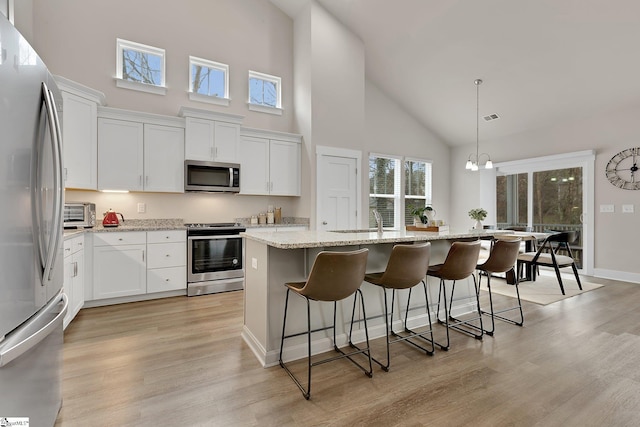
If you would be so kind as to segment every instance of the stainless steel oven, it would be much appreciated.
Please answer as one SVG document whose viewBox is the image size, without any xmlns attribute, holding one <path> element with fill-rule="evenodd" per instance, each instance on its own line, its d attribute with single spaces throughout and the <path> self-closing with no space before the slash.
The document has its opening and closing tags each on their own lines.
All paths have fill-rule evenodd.
<svg viewBox="0 0 640 427">
<path fill-rule="evenodd" d="M 244 255 L 243 240 L 239 233 L 245 231 L 245 228 L 232 223 L 216 223 L 214 224 L 186 224 L 187 230 L 187 295 L 192 296 L 243 289 L 244 277 Z"/>
</svg>

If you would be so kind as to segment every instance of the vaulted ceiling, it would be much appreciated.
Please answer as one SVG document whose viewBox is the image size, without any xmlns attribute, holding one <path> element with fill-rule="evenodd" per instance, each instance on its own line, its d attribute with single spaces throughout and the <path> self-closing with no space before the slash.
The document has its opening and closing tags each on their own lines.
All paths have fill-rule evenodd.
<svg viewBox="0 0 640 427">
<path fill-rule="evenodd" d="M 497 113 L 500 119 L 487 122 L 480 118 L 480 142 L 548 126 L 582 117 L 593 117 L 596 121 L 598 114 L 640 104 L 640 1 L 630 0 L 315 0 L 361 39 L 365 46 L 366 76 L 410 114 L 450 145 L 474 143 L 476 136 L 476 78 L 484 79 L 480 89 L 480 116 Z M 308 0 L 270 0 L 293 18 Z"/>
</svg>

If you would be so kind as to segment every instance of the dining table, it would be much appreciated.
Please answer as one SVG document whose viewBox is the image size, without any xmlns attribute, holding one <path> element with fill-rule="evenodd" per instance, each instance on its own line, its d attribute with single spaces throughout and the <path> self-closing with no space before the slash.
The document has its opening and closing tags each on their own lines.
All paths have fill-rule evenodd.
<svg viewBox="0 0 640 427">
<path fill-rule="evenodd" d="M 552 233 L 540 232 L 518 231 L 514 231 L 507 236 L 513 236 L 520 237 L 525 244 L 525 252 L 535 252 L 537 249 L 537 244 L 539 241 L 543 241 Z M 525 267 L 524 277 L 519 277 L 519 282 L 533 280 L 533 268 L 537 268 L 532 264 Z M 516 276 L 515 266 L 514 269 L 506 273 L 506 280 L 508 284 L 515 284 Z"/>
</svg>

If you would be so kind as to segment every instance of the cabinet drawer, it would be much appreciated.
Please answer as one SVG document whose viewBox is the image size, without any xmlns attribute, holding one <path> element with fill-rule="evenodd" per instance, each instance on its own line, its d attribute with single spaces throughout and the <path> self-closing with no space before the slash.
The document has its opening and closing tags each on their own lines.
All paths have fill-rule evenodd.
<svg viewBox="0 0 640 427">
<path fill-rule="evenodd" d="M 186 242 L 186 230 L 167 230 L 165 231 L 155 231 L 147 232 L 147 243 L 153 244 L 160 243 L 182 242 Z"/>
<path fill-rule="evenodd" d="M 65 240 L 64 241 L 64 255 L 65 257 L 72 254 L 84 249 L 84 236 L 79 236 Z"/>
<path fill-rule="evenodd" d="M 168 291 L 173 290 L 186 289 L 186 267 L 180 267 L 162 268 L 147 270 L 147 293 Z"/>
<path fill-rule="evenodd" d="M 156 268 L 174 267 L 185 266 L 186 264 L 186 244 L 183 242 L 178 242 L 176 243 L 150 244 L 147 247 L 148 253 L 147 264 L 147 268 L 151 269 Z"/>
<path fill-rule="evenodd" d="M 105 232 L 103 233 L 94 233 L 94 246 L 107 246 L 118 245 L 141 244 L 146 244 L 146 232 Z"/>
</svg>

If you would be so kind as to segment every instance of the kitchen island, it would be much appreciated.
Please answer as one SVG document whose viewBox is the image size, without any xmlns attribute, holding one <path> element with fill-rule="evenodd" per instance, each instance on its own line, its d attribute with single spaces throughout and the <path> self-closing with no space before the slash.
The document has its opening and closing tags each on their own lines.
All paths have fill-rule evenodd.
<svg viewBox="0 0 640 427">
<path fill-rule="evenodd" d="M 322 231 L 283 231 L 271 233 L 253 233 L 248 230 L 243 234 L 245 245 L 244 325 L 242 336 L 263 366 L 272 366 L 278 363 L 286 288 L 283 283 L 305 280 L 318 253 L 323 250 L 332 251 L 348 251 L 363 248 L 369 249 L 367 272 L 383 271 L 394 243 L 431 242 L 431 253 L 430 264 L 443 263 L 452 241 L 473 238 L 490 238 L 500 230 L 486 230 L 466 232 L 441 232 L 387 231 L 380 233 L 373 231 L 334 232 Z M 364 282 L 361 288 L 365 300 L 370 339 L 385 335 L 383 291 L 378 287 Z M 304 331 L 306 326 L 306 306 L 303 299 L 292 295 L 289 304 L 289 321 L 287 325 L 287 334 Z M 337 334 L 338 347 L 347 343 L 353 298 L 338 302 Z M 311 303 L 312 329 L 330 325 L 333 317 L 332 303 Z M 422 292 L 415 292 L 412 296 L 412 302 L 409 314 L 409 326 L 427 324 L 424 296 Z M 306 335 L 286 341 L 283 357 L 286 361 L 306 357 Z M 331 331 L 312 334 L 312 350 L 314 354 L 332 350 Z M 365 338 L 361 314 L 357 310 L 353 342 L 362 342 Z M 452 314 L 457 315 L 473 310 L 474 302 L 466 299 L 454 305 Z M 469 280 L 459 282 L 456 286 L 456 297 L 463 294 L 473 295 L 473 282 Z M 430 303 L 437 302 L 438 282 L 431 277 L 428 283 Z M 401 297 L 396 299 L 395 313 L 405 309 L 407 290 L 400 292 Z M 399 322 L 396 314 L 393 322 Z"/>
</svg>

